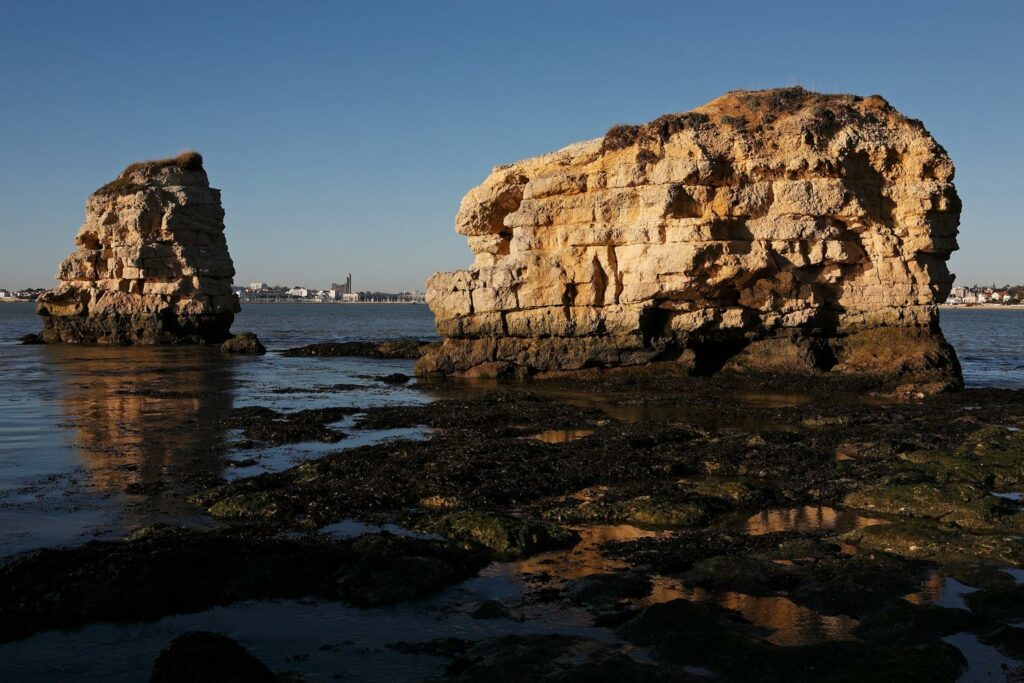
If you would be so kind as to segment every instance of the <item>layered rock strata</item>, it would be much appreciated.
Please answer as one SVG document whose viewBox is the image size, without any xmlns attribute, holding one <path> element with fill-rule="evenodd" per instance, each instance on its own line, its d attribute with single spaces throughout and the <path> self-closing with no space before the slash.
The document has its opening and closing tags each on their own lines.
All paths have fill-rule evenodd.
<svg viewBox="0 0 1024 683">
<path fill-rule="evenodd" d="M 455 228 L 467 238 L 476 260 L 468 270 L 436 274 L 429 279 L 427 299 L 445 342 L 419 361 L 419 373 L 504 375 L 677 361 L 699 374 L 723 368 L 780 372 L 832 371 L 934 379 L 954 385 L 962 381 L 955 355 L 938 328 L 936 303 L 945 300 L 953 280 L 945 264 L 956 243 L 960 209 L 950 158 L 919 121 L 906 118 L 879 96 L 827 95 L 789 88 L 732 92 L 691 112 L 665 116 L 640 126 L 615 126 L 603 137 L 496 169 L 463 198 Z"/>
<path fill-rule="evenodd" d="M 86 217 L 76 237 L 77 250 L 61 263 L 57 275 L 59 286 L 41 296 L 36 308 L 44 323 L 43 339 L 47 342 L 125 344 L 220 343 L 230 337 L 230 327 L 240 307 L 231 285 L 235 270 L 227 247 L 219 189 L 211 188 L 199 153 L 187 152 L 175 158 L 131 164 L 115 180 L 95 191 L 86 202 Z"/>
</svg>

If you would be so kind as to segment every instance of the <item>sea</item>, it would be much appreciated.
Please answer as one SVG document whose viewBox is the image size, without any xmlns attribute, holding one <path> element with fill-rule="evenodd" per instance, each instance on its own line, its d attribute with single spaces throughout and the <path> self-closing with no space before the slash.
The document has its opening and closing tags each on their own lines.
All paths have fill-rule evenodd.
<svg viewBox="0 0 1024 683">
<path fill-rule="evenodd" d="M 334 425 L 351 436 L 337 444 L 312 443 L 266 448 L 240 462 L 231 445 L 239 436 L 223 426 L 223 417 L 232 409 L 257 404 L 287 411 L 301 407 L 400 405 L 433 400 L 430 390 L 381 382 L 381 377 L 395 373 L 412 374 L 414 361 L 353 358 L 287 358 L 275 352 L 315 342 L 396 338 L 437 339 L 432 316 L 427 306 L 410 304 L 263 304 L 246 306 L 236 318 L 234 330 L 255 332 L 270 351 L 261 357 L 224 357 L 216 347 L 145 347 L 27 346 L 18 344 L 19 336 L 40 330 L 40 323 L 31 304 L 0 303 L 0 562 L 37 548 L 124 537 L 130 530 L 156 523 L 203 526 L 212 523 L 177 495 L 163 493 L 163 487 L 207 477 L 231 478 L 284 469 L 326 452 L 397 438 L 427 438 L 422 429 L 352 430 L 352 417 Z M 95 624 L 73 632 L 47 632 L 19 642 L 0 644 L 0 680 L 145 681 L 155 656 L 176 634 L 192 629 L 219 631 L 240 640 L 275 670 L 291 669 L 318 681 L 342 675 L 348 680 L 411 681 L 440 670 L 443 659 L 394 653 L 381 646 L 384 642 L 440 637 L 486 637 L 494 625 L 466 617 L 463 607 L 488 599 L 513 600 L 523 590 L 520 567 L 497 562 L 477 577 L 424 602 L 380 610 L 357 610 L 336 604 L 297 601 L 247 602 L 191 615 L 172 616 L 141 625 Z M 943 309 L 941 328 L 958 352 L 968 387 L 1024 388 L 1024 310 Z M 608 640 L 608 630 L 593 628 L 586 612 L 554 611 L 525 625 L 501 625 L 501 632 L 558 632 Z M 377 529 L 348 519 L 330 530 L 344 536 Z M 347 646 L 309 651 L 312 639 Z M 290 624 L 283 636 L 278 624 Z"/>
</svg>

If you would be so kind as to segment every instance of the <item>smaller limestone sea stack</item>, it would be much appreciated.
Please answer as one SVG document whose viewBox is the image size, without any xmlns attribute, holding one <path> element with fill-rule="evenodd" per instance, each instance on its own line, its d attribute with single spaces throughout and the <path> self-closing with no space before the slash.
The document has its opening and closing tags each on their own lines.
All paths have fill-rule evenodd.
<svg viewBox="0 0 1024 683">
<path fill-rule="evenodd" d="M 798 88 L 732 92 L 691 112 L 667 115 L 644 125 L 613 126 L 604 137 L 571 145 L 556 152 L 498 167 L 462 200 L 455 229 L 467 237 L 476 260 L 467 270 L 433 275 L 426 295 L 444 342 L 419 361 L 420 374 L 519 375 L 664 362 L 700 375 L 724 369 L 778 373 L 832 372 L 878 376 L 907 385 L 928 385 L 931 391 L 962 385 L 959 363 L 939 330 L 936 305 L 945 299 L 953 281 L 945 262 L 956 246 L 960 209 L 951 159 L 919 122 L 903 116 L 879 96 L 821 95 Z"/>
<path fill-rule="evenodd" d="M 174 158 L 130 164 L 115 180 L 94 191 L 86 203 L 86 218 L 76 237 L 77 250 L 60 265 L 57 277 L 61 284 L 40 297 L 36 308 L 44 323 L 42 338 L 47 343 L 161 344 L 220 343 L 229 338 L 231 325 L 240 305 L 231 288 L 234 269 L 224 234 L 224 218 L 219 189 L 211 188 L 200 154 L 187 151 Z"/>
</svg>

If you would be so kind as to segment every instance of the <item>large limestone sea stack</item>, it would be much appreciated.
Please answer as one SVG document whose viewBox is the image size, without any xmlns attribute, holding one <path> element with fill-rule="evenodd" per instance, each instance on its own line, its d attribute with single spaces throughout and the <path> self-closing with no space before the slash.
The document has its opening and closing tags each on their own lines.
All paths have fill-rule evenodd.
<svg viewBox="0 0 1024 683">
<path fill-rule="evenodd" d="M 60 265 L 57 277 L 59 286 L 40 297 L 36 310 L 44 321 L 43 340 L 47 342 L 121 344 L 219 343 L 227 339 L 239 303 L 231 288 L 234 268 L 227 248 L 219 190 L 210 187 L 200 154 L 188 151 L 174 158 L 133 164 L 90 196 L 86 205 L 86 217 L 76 237 L 77 250 Z"/>
<path fill-rule="evenodd" d="M 605 136 L 499 168 L 463 198 L 455 229 L 467 237 L 476 260 L 468 270 L 433 275 L 428 284 L 428 300 L 444 342 L 419 362 L 420 374 L 517 375 L 669 361 L 701 375 L 725 369 L 774 372 L 836 372 L 873 375 L 940 388 L 961 384 L 959 363 L 939 330 L 936 304 L 945 300 L 953 280 L 945 264 L 956 243 L 961 205 L 953 184 L 954 167 L 946 153 L 918 121 L 904 117 L 879 96 L 821 95 L 798 88 L 732 92 L 688 113 L 664 116 L 645 125 L 612 127 Z"/>
</svg>

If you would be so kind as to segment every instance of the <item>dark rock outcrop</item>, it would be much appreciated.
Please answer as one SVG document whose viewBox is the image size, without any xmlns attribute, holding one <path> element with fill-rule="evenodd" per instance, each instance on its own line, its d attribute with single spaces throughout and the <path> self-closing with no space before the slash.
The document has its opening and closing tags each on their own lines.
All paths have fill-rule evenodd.
<svg viewBox="0 0 1024 683">
<path fill-rule="evenodd" d="M 396 359 L 416 359 L 420 358 L 425 348 L 429 346 L 429 342 L 410 339 L 397 339 L 380 341 L 326 342 L 312 344 L 283 351 L 281 355 L 289 357 L 354 357 Z"/>
<path fill-rule="evenodd" d="M 266 349 L 254 333 L 246 332 L 231 337 L 222 344 L 221 349 L 226 353 L 249 355 L 262 355 L 266 353 Z"/>
</svg>

